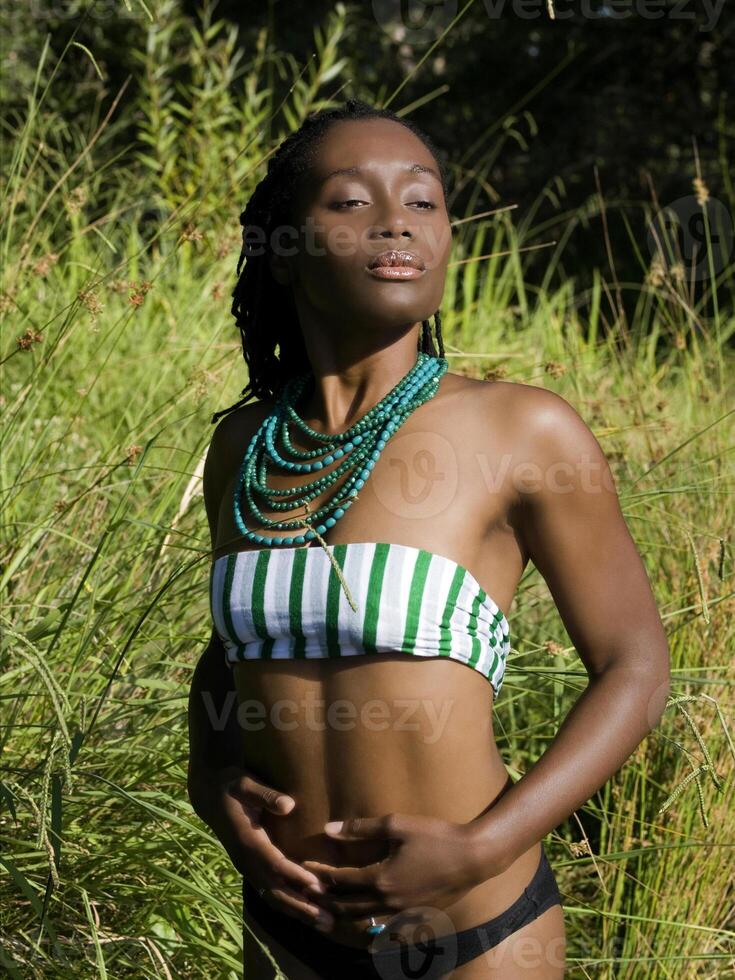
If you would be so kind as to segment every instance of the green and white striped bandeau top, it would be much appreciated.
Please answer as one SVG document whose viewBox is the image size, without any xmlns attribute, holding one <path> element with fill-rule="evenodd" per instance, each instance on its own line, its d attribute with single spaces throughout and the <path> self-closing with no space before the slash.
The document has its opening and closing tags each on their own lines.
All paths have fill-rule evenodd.
<svg viewBox="0 0 735 980">
<path fill-rule="evenodd" d="M 214 626 L 222 641 L 228 664 L 261 659 L 304 659 L 337 658 L 373 653 L 398 652 L 424 657 L 446 657 L 475 669 L 491 682 L 496 698 L 500 691 L 510 648 L 508 619 L 467 569 L 447 558 L 416 547 L 383 542 L 362 542 L 319 546 L 281 547 L 226 553 L 213 561 L 210 572 L 210 604 Z"/>
</svg>

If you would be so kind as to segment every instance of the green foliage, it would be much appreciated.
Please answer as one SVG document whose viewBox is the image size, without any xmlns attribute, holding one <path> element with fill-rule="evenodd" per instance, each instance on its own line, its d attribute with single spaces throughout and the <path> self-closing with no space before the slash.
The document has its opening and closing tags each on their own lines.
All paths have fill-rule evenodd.
<svg viewBox="0 0 735 980">
<path fill-rule="evenodd" d="M 37 54 L 36 71 L 21 78 L 17 114 L 5 117 L 12 143 L 3 156 L 0 322 L 2 409 L 2 619 L 0 827 L 0 963 L 10 977 L 237 977 L 240 971 L 239 879 L 186 799 L 186 703 L 192 670 L 209 635 L 207 530 L 200 475 L 213 410 L 232 401 L 245 382 L 227 305 L 239 243 L 237 213 L 276 144 L 312 110 L 329 104 L 350 66 L 340 49 L 351 28 L 340 4 L 315 37 L 317 56 L 302 75 L 294 58 L 271 50 L 265 33 L 246 58 L 232 28 L 206 9 L 197 21 L 184 16 L 176 3 L 163 2 L 121 20 L 136 84 L 73 110 L 56 96 L 53 79 L 65 76 L 39 31 L 30 42 Z M 551 387 L 571 402 L 594 431 L 612 464 L 626 518 L 646 563 L 671 644 L 673 693 L 663 720 L 619 773 L 552 837 L 548 848 L 566 900 L 570 978 L 725 977 L 734 952 L 727 894 L 732 836 L 733 471 L 732 410 L 733 267 L 712 270 L 693 291 L 680 265 L 645 255 L 633 232 L 628 245 L 641 273 L 636 281 L 610 279 L 599 269 L 584 290 L 565 269 L 564 235 L 547 254 L 541 286 L 528 283 L 528 261 L 547 230 L 536 218 L 537 200 L 514 222 L 507 211 L 461 224 L 441 310 L 450 370 Z M 514 775 L 524 773 L 543 750 L 585 684 L 585 674 L 538 572 L 528 569 L 516 595 L 514 648 L 495 720 L 500 749 Z M 88 33 L 66 37 L 62 52 L 96 93 L 111 36 L 92 22 Z M 596 236 L 604 202 L 597 199 L 558 220 Z M 281 107 L 268 80 L 272 71 L 291 80 L 291 96 Z"/>
</svg>

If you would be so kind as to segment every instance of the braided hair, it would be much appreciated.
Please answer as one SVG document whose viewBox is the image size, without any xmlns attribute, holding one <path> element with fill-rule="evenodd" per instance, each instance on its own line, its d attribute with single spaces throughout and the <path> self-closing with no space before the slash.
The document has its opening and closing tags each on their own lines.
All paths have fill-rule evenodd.
<svg viewBox="0 0 735 980">
<path fill-rule="evenodd" d="M 296 190 L 300 179 L 310 167 L 314 152 L 330 126 L 336 121 L 375 118 L 390 119 L 406 127 L 422 141 L 437 162 L 445 197 L 447 193 L 447 180 L 442 153 L 416 125 L 387 109 L 380 109 L 357 99 L 349 99 L 340 107 L 309 114 L 299 129 L 284 139 L 269 159 L 266 175 L 256 187 L 240 217 L 243 245 L 237 265 L 238 280 L 232 294 L 233 300 L 231 311 L 241 334 L 243 356 L 248 368 L 249 381 L 237 402 L 212 416 L 211 423 L 254 398 L 263 399 L 275 397 L 289 379 L 309 370 L 309 362 L 291 289 L 274 280 L 269 265 L 271 235 L 274 229 L 292 220 Z M 444 356 L 440 314 L 438 310 L 434 315 L 438 354 L 433 340 L 429 320 L 423 321 L 417 349 L 433 356 Z M 259 244 L 258 254 L 250 254 L 251 245 L 246 236 L 250 228 L 258 230 Z"/>
</svg>

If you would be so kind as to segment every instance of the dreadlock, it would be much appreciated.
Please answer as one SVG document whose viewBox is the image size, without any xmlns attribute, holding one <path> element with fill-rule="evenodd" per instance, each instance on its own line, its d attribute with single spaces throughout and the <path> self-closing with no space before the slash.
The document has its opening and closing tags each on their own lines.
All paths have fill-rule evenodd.
<svg viewBox="0 0 735 980">
<path fill-rule="evenodd" d="M 237 402 L 212 416 L 211 423 L 254 398 L 262 399 L 275 397 L 289 379 L 308 370 L 309 362 L 291 290 L 275 281 L 268 266 L 272 230 L 292 220 L 296 189 L 302 176 L 308 170 L 318 144 L 332 124 L 337 121 L 373 118 L 390 119 L 406 127 L 422 141 L 437 161 L 445 197 L 447 193 L 447 182 L 442 153 L 416 125 L 387 109 L 379 109 L 357 99 L 349 99 L 340 107 L 309 114 L 300 128 L 284 139 L 269 159 L 266 175 L 256 187 L 240 217 L 243 245 L 237 265 L 238 280 L 232 294 L 232 314 L 240 331 L 244 359 L 248 367 L 249 381 Z M 438 310 L 434 315 L 438 354 L 433 340 L 429 320 L 423 321 L 417 349 L 433 356 L 444 356 L 440 314 Z M 258 254 L 250 254 L 249 229 L 258 231 Z"/>
</svg>

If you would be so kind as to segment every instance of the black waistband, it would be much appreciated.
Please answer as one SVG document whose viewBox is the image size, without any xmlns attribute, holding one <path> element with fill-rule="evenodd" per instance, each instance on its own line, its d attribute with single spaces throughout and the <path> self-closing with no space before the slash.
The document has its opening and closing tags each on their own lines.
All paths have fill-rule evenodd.
<svg viewBox="0 0 735 980">
<path fill-rule="evenodd" d="M 461 931 L 414 944 L 391 942 L 383 949 L 384 936 L 378 936 L 369 949 L 353 947 L 336 942 L 312 927 L 271 907 L 247 880 L 243 879 L 243 897 L 247 910 L 271 936 L 327 980 L 341 980 L 347 973 L 356 980 L 403 980 L 409 975 L 420 975 L 423 980 L 433 980 L 471 960 L 497 945 L 511 934 L 532 921 L 553 905 L 563 904 L 556 880 L 542 844 L 539 863 L 532 879 L 517 899 L 501 913 L 485 922 Z"/>
</svg>

